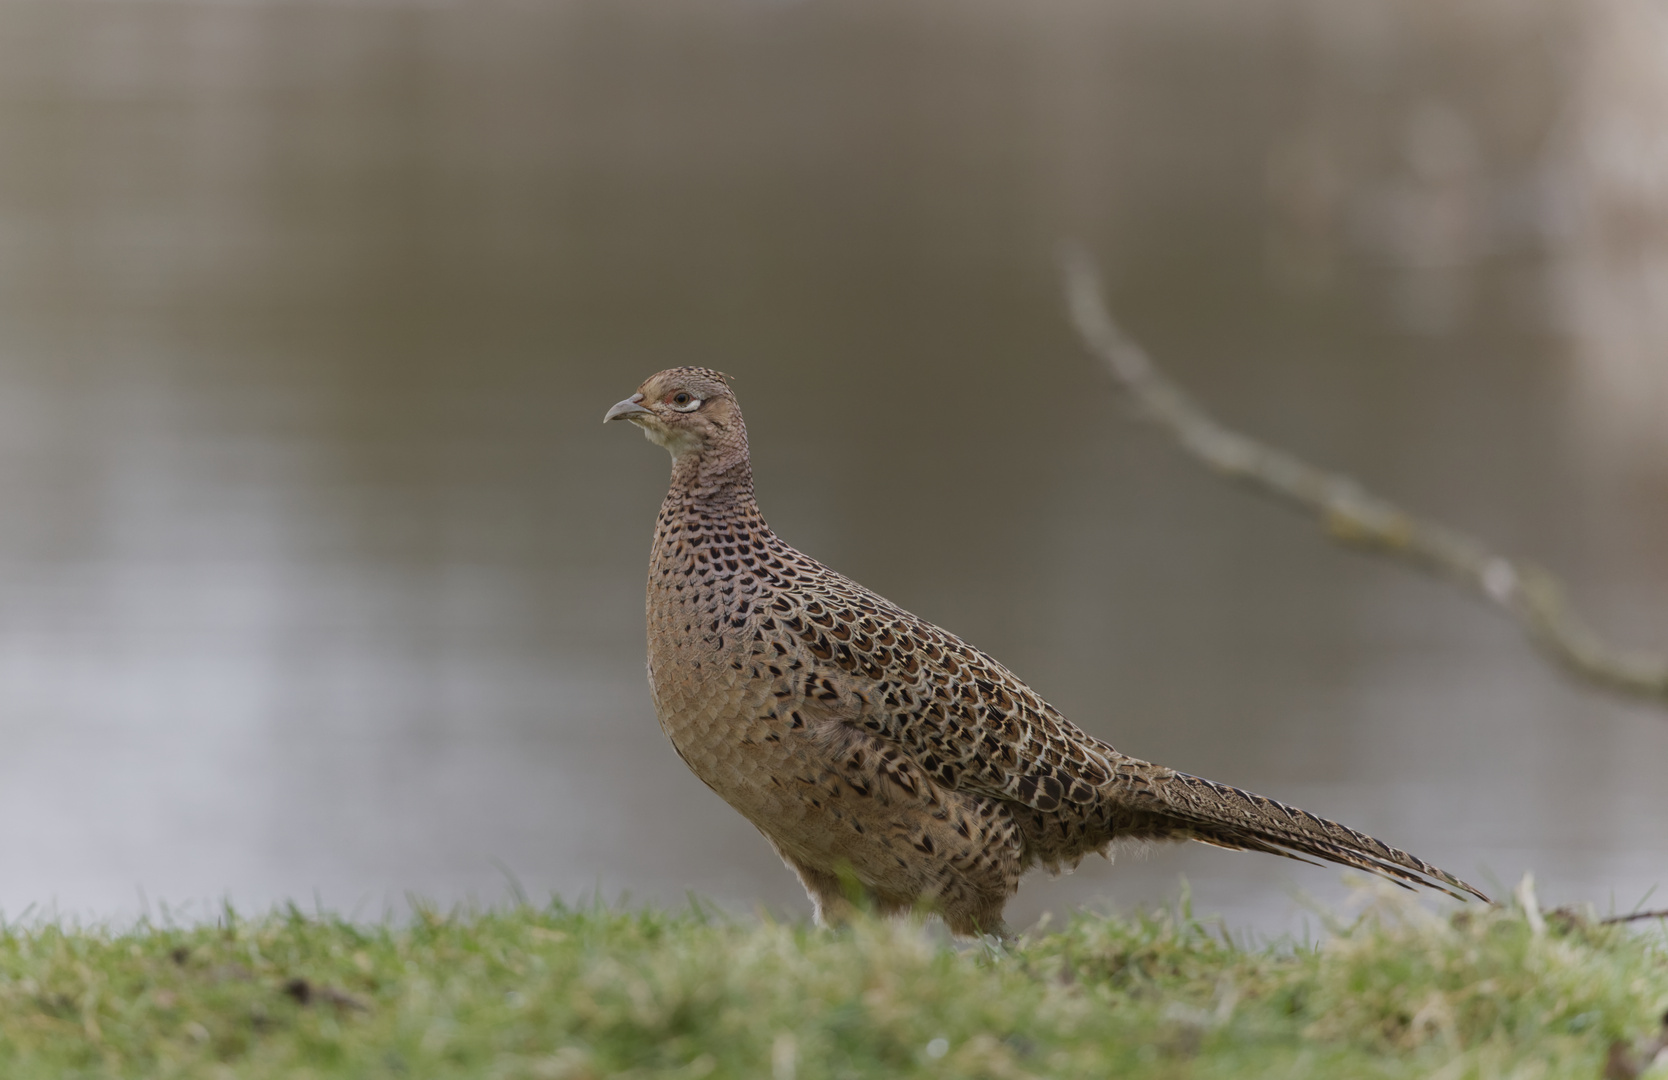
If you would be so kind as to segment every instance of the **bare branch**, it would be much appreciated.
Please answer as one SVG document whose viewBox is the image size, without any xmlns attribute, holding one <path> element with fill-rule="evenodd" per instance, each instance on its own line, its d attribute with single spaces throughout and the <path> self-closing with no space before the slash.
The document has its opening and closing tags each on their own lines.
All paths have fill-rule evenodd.
<svg viewBox="0 0 1668 1080">
<path fill-rule="evenodd" d="M 1116 324 L 1103 301 L 1100 279 L 1090 255 L 1073 245 L 1062 252 L 1062 268 L 1071 318 L 1084 344 L 1151 419 L 1169 431 L 1186 452 L 1212 470 L 1294 508 L 1313 513 L 1331 539 L 1400 560 L 1459 585 L 1514 619 L 1543 653 L 1582 681 L 1668 707 L 1668 660 L 1617 651 L 1598 637 L 1567 605 L 1563 585 L 1553 574 L 1533 564 L 1507 558 L 1473 537 L 1439 523 L 1421 519 L 1367 490 L 1349 476 L 1321 469 L 1288 453 L 1223 426 L 1156 366 L 1147 353 Z"/>
</svg>

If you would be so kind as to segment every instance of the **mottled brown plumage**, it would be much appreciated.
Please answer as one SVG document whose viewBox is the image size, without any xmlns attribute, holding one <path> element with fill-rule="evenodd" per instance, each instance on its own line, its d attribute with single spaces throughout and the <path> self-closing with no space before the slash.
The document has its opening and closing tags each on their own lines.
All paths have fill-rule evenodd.
<svg viewBox="0 0 1668 1080">
<path fill-rule="evenodd" d="M 1002 908 L 1030 867 L 1066 868 L 1120 840 L 1183 840 L 1344 864 L 1395 880 L 1487 897 L 1444 871 L 1354 830 L 1257 795 L 1123 755 L 1074 726 L 997 661 L 794 549 L 769 530 L 755 503 L 745 427 L 725 375 L 684 366 L 656 374 L 604 418 L 631 421 L 674 456 L 671 485 L 657 520 L 647 593 L 649 682 L 661 727 L 694 773 L 760 829 L 805 885 L 823 922 L 841 916 L 847 904 L 840 876 L 855 877 L 883 912 L 932 904 L 958 934 L 1000 931 Z"/>
</svg>

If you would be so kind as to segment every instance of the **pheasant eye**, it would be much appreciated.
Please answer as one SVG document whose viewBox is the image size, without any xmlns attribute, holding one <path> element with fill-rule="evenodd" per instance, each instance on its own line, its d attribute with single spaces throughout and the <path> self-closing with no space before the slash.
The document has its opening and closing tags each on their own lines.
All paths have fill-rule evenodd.
<svg viewBox="0 0 1668 1080">
<path fill-rule="evenodd" d="M 695 397 L 688 392 L 680 391 L 670 397 L 669 402 L 673 408 L 679 411 L 689 412 L 699 407 L 702 403 L 701 399 Z"/>
</svg>

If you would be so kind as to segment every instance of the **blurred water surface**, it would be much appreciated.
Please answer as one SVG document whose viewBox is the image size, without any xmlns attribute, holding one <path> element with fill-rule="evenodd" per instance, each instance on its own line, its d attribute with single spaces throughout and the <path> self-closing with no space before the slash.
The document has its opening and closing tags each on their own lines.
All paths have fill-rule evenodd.
<svg viewBox="0 0 1668 1080">
<path fill-rule="evenodd" d="M 692 362 L 732 371 L 749 421 L 763 511 L 789 541 L 995 654 L 1079 723 L 1127 752 L 1277 796 L 1368 830 L 1485 885 L 1537 872 L 1545 899 L 1631 906 L 1668 877 L 1668 715 L 1566 685 L 1499 619 L 1437 584 L 1330 546 L 1307 524 L 1204 475 L 1138 421 L 1077 351 L 1063 321 L 1050 252 L 1060 236 L 1082 236 L 1107 264 L 1114 306 L 1157 355 L 1225 417 L 1564 572 L 1596 622 L 1619 639 L 1668 648 L 1668 473 L 1660 462 L 1661 370 L 1635 365 L 1618 394 L 1601 348 L 1560 312 L 1595 271 L 1634 281 L 1648 251 L 1605 262 L 1602 182 L 1566 126 L 1601 129 L 1611 100 L 1580 73 L 1607 62 L 1573 6 L 1397 3 L 588 2 L 544 4 L 45 2 L 0 4 L 0 856 L 0 904 L 124 918 L 160 900 L 190 913 L 295 900 L 368 916 L 402 908 L 408 891 L 443 902 L 556 892 L 807 910 L 797 885 L 748 825 L 687 773 L 657 730 L 643 676 L 642 580 L 665 454 L 599 417 L 652 370 Z M 1148 904 L 1190 879 L 1197 908 L 1267 931 L 1299 925 L 1298 891 L 1334 902 L 1344 889 L 1334 871 L 1193 847 L 1029 881 L 1011 913 L 1021 922 L 1080 903 Z"/>
</svg>

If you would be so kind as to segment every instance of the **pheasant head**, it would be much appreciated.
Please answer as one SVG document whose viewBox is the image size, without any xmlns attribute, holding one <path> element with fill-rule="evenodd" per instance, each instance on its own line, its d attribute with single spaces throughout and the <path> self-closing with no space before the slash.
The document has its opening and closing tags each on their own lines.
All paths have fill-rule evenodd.
<svg viewBox="0 0 1668 1080">
<path fill-rule="evenodd" d="M 625 420 L 638 426 L 649 440 L 667 449 L 673 458 L 675 475 L 682 473 L 692 478 L 750 477 L 746 431 L 740 411 L 724 373 L 702 367 L 678 367 L 659 372 L 645 380 L 633 395 L 615 404 L 606 413 L 603 421 Z"/>
</svg>

